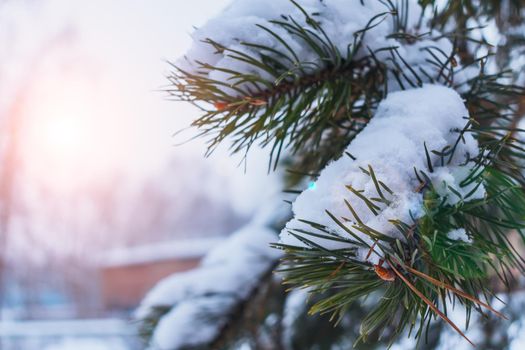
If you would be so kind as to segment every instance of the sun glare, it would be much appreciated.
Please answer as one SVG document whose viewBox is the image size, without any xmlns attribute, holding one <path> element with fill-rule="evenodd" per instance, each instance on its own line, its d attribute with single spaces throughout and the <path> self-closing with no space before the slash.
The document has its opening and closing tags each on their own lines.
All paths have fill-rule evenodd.
<svg viewBox="0 0 525 350">
<path fill-rule="evenodd" d="M 25 124 L 23 136 L 21 139 L 24 164 L 30 177 L 46 185 L 59 190 L 75 188 L 101 179 L 115 170 L 115 165 L 122 156 L 125 139 L 121 134 L 118 145 L 115 140 L 118 130 L 114 111 L 106 96 L 86 81 L 71 81 L 66 80 L 59 82 L 48 82 L 40 83 L 28 99 L 29 103 L 25 108 L 23 119 Z"/>
<path fill-rule="evenodd" d="M 80 157 L 87 154 L 89 150 L 89 131 L 84 119 L 75 116 L 75 111 L 62 114 L 51 115 L 42 127 L 41 141 L 44 148 L 40 150 L 44 152 L 49 156 L 52 156 L 63 161 L 68 162 L 73 161 L 75 157 Z"/>
</svg>

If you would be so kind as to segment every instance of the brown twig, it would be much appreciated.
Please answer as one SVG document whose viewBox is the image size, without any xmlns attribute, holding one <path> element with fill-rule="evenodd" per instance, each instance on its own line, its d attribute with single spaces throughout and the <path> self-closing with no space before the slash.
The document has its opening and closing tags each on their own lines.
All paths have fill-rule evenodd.
<svg viewBox="0 0 525 350">
<path fill-rule="evenodd" d="M 446 322 L 459 334 L 465 339 L 474 347 L 477 346 L 460 330 L 458 326 L 454 323 L 442 312 L 427 298 L 402 274 L 401 274 L 389 260 L 386 260 L 387 263 L 394 272 L 413 292 L 419 297 L 439 316 Z"/>
</svg>

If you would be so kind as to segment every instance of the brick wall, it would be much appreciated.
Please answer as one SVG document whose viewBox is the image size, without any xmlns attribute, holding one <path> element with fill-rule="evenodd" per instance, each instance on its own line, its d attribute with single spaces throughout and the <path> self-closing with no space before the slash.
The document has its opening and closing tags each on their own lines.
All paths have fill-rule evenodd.
<svg viewBox="0 0 525 350">
<path fill-rule="evenodd" d="M 106 267 L 102 268 L 100 272 L 101 284 L 101 295 L 103 307 L 107 311 L 115 311 L 128 310 L 137 307 L 144 295 L 158 282 L 162 279 L 174 273 L 188 270 L 197 266 L 201 259 L 188 259 L 184 260 L 169 260 L 124 266 Z"/>
</svg>

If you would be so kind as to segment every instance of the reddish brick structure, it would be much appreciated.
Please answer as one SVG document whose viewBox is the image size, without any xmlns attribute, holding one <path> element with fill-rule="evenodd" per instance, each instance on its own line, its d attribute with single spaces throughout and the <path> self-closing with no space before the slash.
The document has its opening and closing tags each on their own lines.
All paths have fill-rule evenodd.
<svg viewBox="0 0 525 350">
<path fill-rule="evenodd" d="M 201 259 L 187 259 L 183 260 L 170 260 L 155 262 L 124 266 L 107 267 L 100 270 L 101 276 L 102 302 L 105 310 L 123 310 L 135 308 L 147 292 L 158 282 L 162 279 L 174 273 L 189 270 L 197 266 Z"/>
<path fill-rule="evenodd" d="M 201 239 L 183 240 L 115 250 L 106 254 L 99 263 L 99 273 L 101 293 L 101 301 L 103 309 L 107 312 L 116 312 L 130 310 L 136 308 L 147 292 L 157 283 L 164 278 L 174 273 L 190 270 L 198 265 L 202 257 L 214 246 L 221 242 L 224 238 L 207 238 Z"/>
</svg>

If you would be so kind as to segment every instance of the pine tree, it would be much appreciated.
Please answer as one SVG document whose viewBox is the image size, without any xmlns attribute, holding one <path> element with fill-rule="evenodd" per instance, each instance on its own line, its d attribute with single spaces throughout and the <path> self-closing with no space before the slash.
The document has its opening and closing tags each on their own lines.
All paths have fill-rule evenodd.
<svg viewBox="0 0 525 350">
<path fill-rule="evenodd" d="M 266 147 L 270 149 L 269 170 L 287 168 L 286 183 L 297 196 L 293 201 L 293 218 L 285 224 L 289 209 L 276 208 L 278 216 L 264 222 L 278 233 L 272 246 L 283 254 L 282 262 L 254 269 L 258 284 L 247 283 L 248 293 L 208 313 L 221 327 L 204 341 L 181 343 L 175 348 L 235 348 L 248 343 L 254 348 L 318 349 L 399 346 L 401 334 L 415 340 L 410 346 L 431 349 L 437 346 L 440 334 L 449 328 L 464 338 L 464 342 L 489 347 L 487 340 L 469 338 L 449 315 L 454 305 L 460 305 L 465 318 L 492 317 L 494 328 L 508 317 L 493 305 L 502 292 L 513 292 L 525 270 L 522 245 L 525 241 L 524 146 L 519 120 L 525 113 L 525 74 L 520 66 L 525 48 L 524 1 L 340 0 L 281 0 L 273 2 L 236 0 L 223 14 L 194 32 L 194 45 L 186 57 L 172 64 L 169 93 L 175 100 L 191 102 L 203 111 L 193 125 L 209 142 L 208 155 L 221 143 L 229 143 L 232 152 L 249 158 L 251 147 Z M 161 319 L 175 307 L 146 301 L 140 314 L 145 337 L 150 339 Z M 309 301 L 309 308 L 290 316 L 294 300 Z M 266 272 L 272 268 L 292 292 L 284 293 L 281 285 Z M 251 266 L 243 266 L 249 275 Z"/>
</svg>

